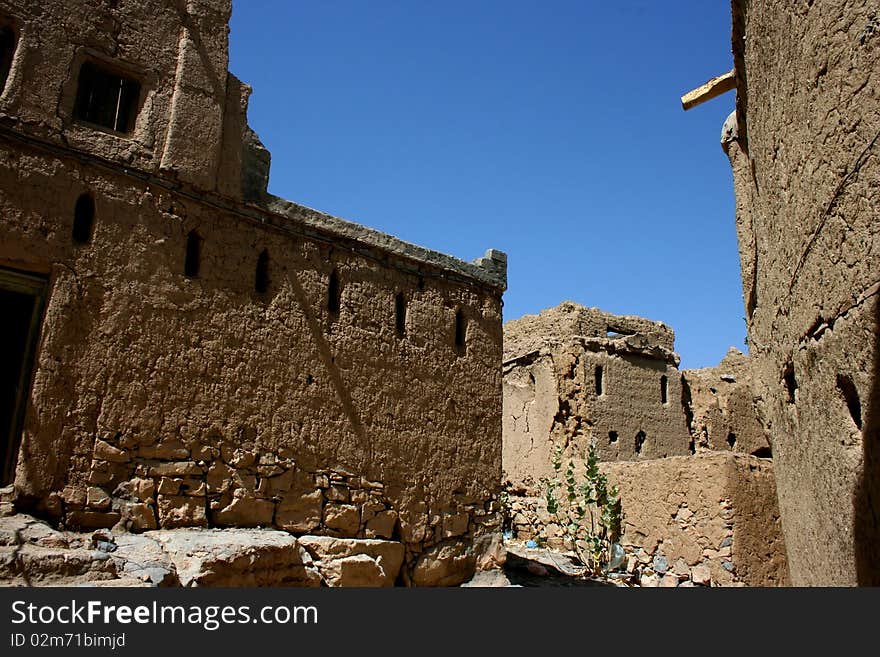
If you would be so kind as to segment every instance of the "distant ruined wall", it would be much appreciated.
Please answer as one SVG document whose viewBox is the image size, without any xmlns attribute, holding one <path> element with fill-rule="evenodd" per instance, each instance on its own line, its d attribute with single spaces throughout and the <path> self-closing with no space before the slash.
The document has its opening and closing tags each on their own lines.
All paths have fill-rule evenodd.
<svg viewBox="0 0 880 657">
<path fill-rule="evenodd" d="M 618 486 L 622 503 L 623 531 L 620 542 L 627 555 L 626 571 L 636 577 L 641 586 L 742 586 L 781 586 L 789 583 L 785 548 L 781 530 L 771 461 L 736 453 L 704 451 L 696 455 L 647 460 L 600 463 L 600 469 L 607 474 L 610 484 Z M 564 531 L 557 518 L 547 512 L 545 497 L 541 495 L 512 495 L 509 499 L 509 530 L 517 540 L 540 539 L 553 548 L 565 548 Z"/>
<path fill-rule="evenodd" d="M 689 453 L 690 436 L 682 401 L 682 389 L 677 355 L 672 352 L 674 333 L 663 324 L 633 317 L 621 317 L 566 302 L 555 308 L 506 323 L 504 331 L 504 399 L 503 418 L 505 478 L 516 488 L 533 489 L 541 477 L 550 473 L 550 456 L 554 445 L 561 445 L 571 456 L 582 457 L 591 439 L 595 438 L 602 460 L 648 459 Z"/>
<path fill-rule="evenodd" d="M 552 476 L 551 454 L 562 447 L 564 463 L 573 461 L 579 473 L 589 441 L 595 439 L 603 470 L 620 489 L 624 518 L 622 544 L 629 557 L 626 568 L 644 586 L 734 585 L 777 586 L 789 582 L 768 438 L 758 414 L 758 401 L 752 389 L 749 358 L 732 349 L 718 367 L 679 372 L 673 331 L 663 324 L 635 317 L 621 317 L 566 302 L 557 307 L 507 323 L 504 330 L 503 468 L 507 503 L 505 521 L 512 540 L 539 539 L 556 548 L 566 548 L 560 520 L 548 513 L 541 478 Z"/>
<path fill-rule="evenodd" d="M 15 57 L 0 106 L 0 269 L 28 272 L 44 279 L 48 290 L 15 476 L 16 503 L 72 529 L 122 526 L 132 531 L 189 526 L 274 526 L 292 533 L 397 540 L 405 546 L 404 584 L 457 584 L 472 574 L 482 544 L 497 534 L 501 468 L 501 309 L 507 260 L 493 250 L 475 263 L 465 263 L 266 195 L 269 156 L 245 121 L 248 89 L 226 71 L 229 0 L 97 3 L 2 1 L 0 14 L 18 30 Z M 132 129 L 107 129 L 75 115 L 76 92 L 86 59 L 136 78 L 142 84 Z M 81 215 L 91 216 L 89 228 L 74 240 Z"/>
<path fill-rule="evenodd" d="M 690 421 L 695 450 L 732 451 L 764 458 L 772 458 L 772 450 L 768 434 L 759 412 L 760 400 L 755 394 L 752 386 L 751 359 L 732 347 L 717 367 L 682 371 L 687 388 L 686 395 L 689 399 Z"/>
<path fill-rule="evenodd" d="M 733 0 L 733 48 L 737 77 L 737 110 L 722 138 L 731 163 L 736 193 L 736 217 L 754 386 L 771 439 L 781 513 L 793 583 L 797 585 L 880 585 L 880 383 L 878 379 L 880 295 L 880 223 L 876 220 L 880 199 L 880 10 L 874 1 L 820 0 L 790 4 L 751 0 Z"/>
</svg>

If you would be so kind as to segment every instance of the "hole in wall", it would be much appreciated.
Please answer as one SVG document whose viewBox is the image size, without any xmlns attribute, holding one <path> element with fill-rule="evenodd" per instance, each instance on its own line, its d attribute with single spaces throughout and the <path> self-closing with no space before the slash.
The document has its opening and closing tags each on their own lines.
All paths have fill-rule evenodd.
<svg viewBox="0 0 880 657">
<path fill-rule="evenodd" d="M 733 432 L 730 432 L 727 437 L 726 441 L 729 447 L 732 449 L 735 447 L 737 441 L 736 436 Z"/>
<path fill-rule="evenodd" d="M 0 26 L 0 94 L 4 90 L 9 76 L 17 43 L 17 36 L 13 27 L 9 24 Z M 9 20 L 4 16 L 1 20 Z"/>
<path fill-rule="evenodd" d="M 184 268 L 184 274 L 188 277 L 193 278 L 198 276 L 200 269 L 200 265 L 202 246 L 203 241 L 197 231 L 193 230 L 188 233 L 187 237 Z"/>
<path fill-rule="evenodd" d="M 339 315 L 341 304 L 341 289 L 339 277 L 337 270 L 335 268 L 330 275 L 328 285 L 327 308 L 331 315 Z"/>
<path fill-rule="evenodd" d="M 746 306 L 747 321 L 751 321 L 757 306 L 757 299 L 756 284 L 754 280 L 748 294 L 748 298 Z"/>
<path fill-rule="evenodd" d="M 692 455 L 696 454 L 695 439 L 692 437 L 689 442 L 688 447 L 689 453 Z"/>
<path fill-rule="evenodd" d="M 666 405 L 668 401 L 668 379 L 666 375 L 662 375 L 660 381 L 660 390 L 661 404 Z"/>
<path fill-rule="evenodd" d="M 618 433 L 615 431 L 609 431 L 609 444 L 613 444 L 617 443 L 618 439 Z"/>
<path fill-rule="evenodd" d="M 640 430 L 636 435 L 635 440 L 635 453 L 640 455 L 644 446 L 646 440 L 646 436 L 645 432 Z"/>
<path fill-rule="evenodd" d="M 264 249 L 258 257 L 255 274 L 255 281 L 254 288 L 257 293 L 264 293 L 268 290 L 269 284 L 269 258 L 268 251 Z"/>
<path fill-rule="evenodd" d="M 693 435 L 694 427 L 694 421 L 692 405 L 692 396 L 690 386 L 686 377 L 682 374 L 680 378 L 681 390 L 681 397 L 680 402 L 685 416 L 688 429 Z"/>
<path fill-rule="evenodd" d="M 460 308 L 456 311 L 455 320 L 455 345 L 457 350 L 464 351 L 466 344 L 466 333 L 467 329 L 465 317 L 463 312 Z"/>
<path fill-rule="evenodd" d="M 94 200 L 90 193 L 83 193 L 78 198 L 75 204 L 72 237 L 73 241 L 78 244 L 87 244 L 91 239 L 93 231 L 95 212 L 95 205 Z"/>
<path fill-rule="evenodd" d="M 603 396 L 603 374 L 604 376 L 603 367 L 600 365 L 595 368 L 594 372 L 595 388 L 597 396 Z"/>
<path fill-rule="evenodd" d="M 841 392 L 848 409 L 851 417 L 859 430 L 862 430 L 862 415 L 860 399 L 855 385 L 850 376 L 843 374 L 838 374 L 836 381 L 838 390 Z"/>
<path fill-rule="evenodd" d="M 609 326 L 606 330 L 606 337 L 612 339 L 616 339 L 629 336 L 634 335 L 634 332 L 621 329 Z"/>
<path fill-rule="evenodd" d="M 772 458 L 772 451 L 770 447 L 762 447 L 753 451 L 750 455 L 760 458 Z"/>
<path fill-rule="evenodd" d="M 406 300 L 403 292 L 398 292 L 395 298 L 395 330 L 399 338 L 405 336 L 406 322 Z"/>
<path fill-rule="evenodd" d="M 783 384 L 787 393 L 787 400 L 789 404 L 794 404 L 796 401 L 796 392 L 798 387 L 795 374 L 793 363 L 787 363 L 783 372 Z"/>
</svg>

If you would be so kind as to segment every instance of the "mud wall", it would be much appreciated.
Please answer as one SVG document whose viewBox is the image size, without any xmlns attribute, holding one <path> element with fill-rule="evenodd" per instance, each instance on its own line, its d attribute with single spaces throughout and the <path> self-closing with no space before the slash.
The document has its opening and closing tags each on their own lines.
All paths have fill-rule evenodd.
<svg viewBox="0 0 880 657">
<path fill-rule="evenodd" d="M 761 401 L 756 395 L 752 386 L 751 359 L 732 347 L 718 366 L 710 368 L 684 370 L 682 374 L 689 403 L 690 426 L 695 450 L 728 451 L 749 454 L 763 458 L 772 458 L 772 450 L 769 433 L 759 412 Z"/>
<path fill-rule="evenodd" d="M 506 323 L 505 328 L 503 419 L 505 481 L 515 490 L 534 491 L 541 477 L 551 474 L 551 453 L 558 444 L 570 458 L 582 458 L 594 438 L 602 461 L 643 460 L 690 453 L 690 438 L 677 355 L 671 351 L 674 338 L 672 330 L 659 323 L 634 317 L 621 317 L 566 302 L 555 308 Z"/>
<path fill-rule="evenodd" d="M 0 11 L 16 28 L 17 49 L 0 107 L 0 267 L 43 274 L 49 288 L 15 480 L 17 504 L 76 529 L 121 525 L 133 531 L 186 526 L 275 526 L 294 533 L 397 539 L 407 546 L 403 580 L 418 584 L 455 583 L 474 570 L 474 542 L 496 529 L 501 466 L 501 299 L 505 262 L 497 251 L 471 265 L 264 194 L 268 160 L 244 121 L 248 89 L 226 73 L 227 1 L 76 4 L 47 1 L 38 3 L 1 2 Z M 83 57 L 138 77 L 142 86 L 135 126 L 128 135 L 76 120 L 72 112 Z M 248 204 L 240 203 L 243 177 L 258 179 Z M 260 171 L 240 170 L 249 147 Z"/>
<path fill-rule="evenodd" d="M 737 121 L 723 141 L 733 168 L 737 205 L 737 223 L 750 351 L 754 362 L 755 386 L 771 436 L 781 514 L 794 585 L 880 584 L 880 458 L 878 360 L 880 241 L 877 208 L 880 204 L 880 100 L 876 78 L 880 69 L 880 19 L 875 2 L 826 0 L 785 5 L 757 0 L 733 1 L 733 46 L 737 75 Z"/>
<path fill-rule="evenodd" d="M 784 541 L 782 535 L 771 461 L 746 455 L 708 451 L 692 456 L 674 457 L 638 462 L 603 463 L 600 468 L 608 475 L 609 483 L 619 487 L 623 514 L 623 534 L 620 541 L 627 555 L 626 571 L 636 577 L 641 586 L 781 586 L 789 582 Z M 566 548 L 559 519 L 548 513 L 545 498 L 538 496 L 516 496 L 511 498 L 508 521 L 510 530 L 518 540 L 535 538 L 552 547 Z"/>
</svg>

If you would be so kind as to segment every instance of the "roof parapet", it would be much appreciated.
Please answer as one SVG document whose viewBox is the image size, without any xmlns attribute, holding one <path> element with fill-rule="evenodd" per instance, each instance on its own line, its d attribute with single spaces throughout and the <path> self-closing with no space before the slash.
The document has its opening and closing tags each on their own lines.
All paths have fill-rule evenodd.
<svg viewBox="0 0 880 657">
<path fill-rule="evenodd" d="M 326 235 L 359 243 L 369 248 L 376 249 L 398 257 L 444 270 L 452 275 L 470 279 L 496 289 L 503 293 L 507 287 L 507 254 L 494 249 L 487 250 L 485 255 L 472 262 L 467 262 L 451 256 L 419 246 L 362 225 L 332 216 L 273 195 L 266 195 L 259 205 L 274 213 L 282 215 Z"/>
</svg>

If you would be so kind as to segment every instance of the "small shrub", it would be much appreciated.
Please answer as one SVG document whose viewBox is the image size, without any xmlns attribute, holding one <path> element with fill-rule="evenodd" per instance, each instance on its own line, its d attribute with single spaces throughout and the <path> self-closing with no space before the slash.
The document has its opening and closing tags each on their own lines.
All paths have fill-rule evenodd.
<svg viewBox="0 0 880 657">
<path fill-rule="evenodd" d="M 619 491 L 616 486 L 608 487 L 607 476 L 600 472 L 598 465 L 599 461 L 595 438 L 588 446 L 583 477 L 579 482 L 576 476 L 574 461 L 570 459 L 563 473 L 563 448 L 557 445 L 551 458 L 554 474 L 550 477 L 542 479 L 548 511 L 562 528 L 566 545 L 587 569 L 588 574 L 598 576 L 618 565 L 624 555 L 619 543 L 623 518 Z"/>
</svg>

